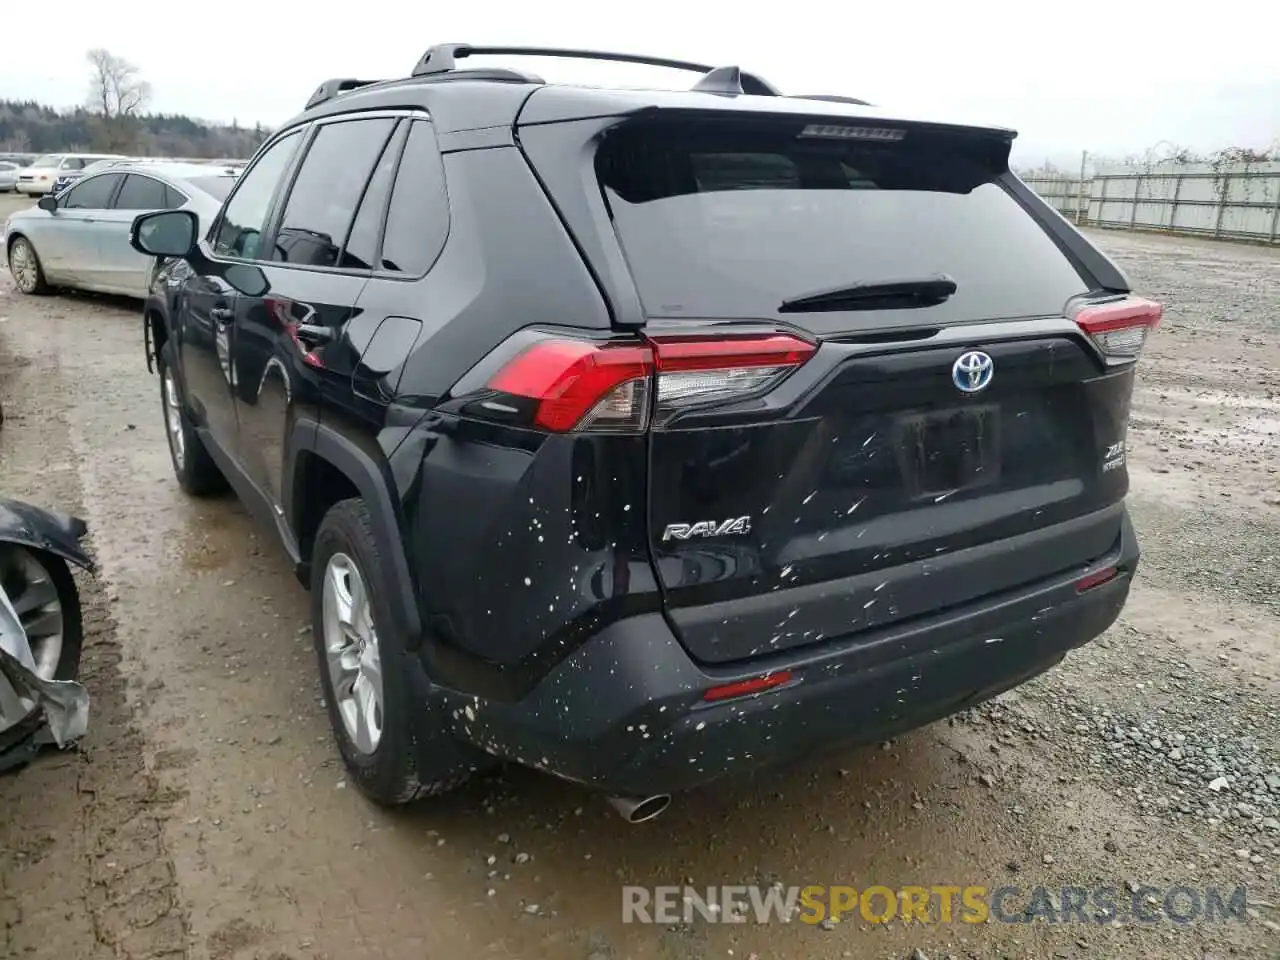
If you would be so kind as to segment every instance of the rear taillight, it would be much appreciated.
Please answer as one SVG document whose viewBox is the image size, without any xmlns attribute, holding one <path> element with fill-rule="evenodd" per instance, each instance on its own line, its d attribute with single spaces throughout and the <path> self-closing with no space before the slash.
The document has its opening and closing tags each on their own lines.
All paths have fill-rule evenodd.
<svg viewBox="0 0 1280 960">
<path fill-rule="evenodd" d="M 1160 324 L 1163 312 L 1162 304 L 1141 298 L 1127 297 L 1115 301 L 1085 304 L 1077 310 L 1073 319 L 1091 338 L 1108 358 L 1124 360 L 1139 357 L 1149 332 Z"/>
<path fill-rule="evenodd" d="M 479 403 L 490 414 L 519 414 L 524 404 L 533 401 L 527 417 L 531 425 L 555 432 L 581 431 L 640 432 L 647 427 L 651 413 L 660 422 L 689 407 L 738 399 L 768 390 L 810 358 L 816 348 L 808 342 L 787 334 L 707 337 L 657 337 L 639 344 L 597 343 L 574 339 L 553 338 L 536 341 L 488 378 L 487 389 L 524 403 L 508 404 L 499 395 Z M 658 395 L 650 397 L 655 381 Z"/>
<path fill-rule="evenodd" d="M 535 343 L 496 373 L 487 384 L 492 390 L 535 401 L 532 424 L 554 432 L 582 429 L 631 432 L 645 429 L 648 415 L 648 390 L 653 369 L 653 353 L 647 345 L 596 344 L 578 340 L 552 339 Z"/>
<path fill-rule="evenodd" d="M 655 418 L 660 422 L 691 406 L 726 401 L 768 390 L 788 374 L 808 360 L 816 349 L 812 344 L 786 333 L 761 336 L 705 339 L 654 338 L 658 384 Z"/>
</svg>

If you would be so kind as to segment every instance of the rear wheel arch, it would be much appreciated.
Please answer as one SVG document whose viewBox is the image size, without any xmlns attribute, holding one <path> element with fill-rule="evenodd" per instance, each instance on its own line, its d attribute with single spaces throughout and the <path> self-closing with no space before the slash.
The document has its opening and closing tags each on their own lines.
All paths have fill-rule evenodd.
<svg viewBox="0 0 1280 960">
<path fill-rule="evenodd" d="M 369 514 L 371 530 L 391 581 L 387 593 L 390 607 L 404 633 L 406 648 L 415 646 L 422 633 L 416 585 L 412 577 L 402 531 L 401 512 L 384 465 L 355 442 L 332 427 L 313 421 L 298 421 L 291 437 L 290 475 L 285 484 L 290 498 L 286 509 L 304 567 L 309 566 L 316 534 L 326 513 L 339 502 L 357 497 L 364 502 Z"/>
</svg>

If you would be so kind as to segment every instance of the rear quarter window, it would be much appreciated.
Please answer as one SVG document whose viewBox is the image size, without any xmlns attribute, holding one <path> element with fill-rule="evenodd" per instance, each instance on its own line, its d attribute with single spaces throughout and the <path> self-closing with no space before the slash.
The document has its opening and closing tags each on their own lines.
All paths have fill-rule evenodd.
<svg viewBox="0 0 1280 960">
<path fill-rule="evenodd" d="M 1091 287 L 1034 218 L 1005 190 L 999 179 L 1007 173 L 1007 151 L 965 136 L 908 132 L 899 143 L 875 143 L 802 137 L 796 122 L 765 127 L 734 122 L 694 125 L 658 121 L 632 124 L 607 137 L 596 154 L 596 172 L 648 315 L 656 317 L 762 318 L 776 317 L 783 300 L 854 283 L 949 275 L 959 289 L 946 303 L 919 310 L 845 314 L 847 326 L 884 322 L 884 314 L 893 312 L 897 323 L 937 323 L 1058 315 L 1068 300 Z"/>
</svg>

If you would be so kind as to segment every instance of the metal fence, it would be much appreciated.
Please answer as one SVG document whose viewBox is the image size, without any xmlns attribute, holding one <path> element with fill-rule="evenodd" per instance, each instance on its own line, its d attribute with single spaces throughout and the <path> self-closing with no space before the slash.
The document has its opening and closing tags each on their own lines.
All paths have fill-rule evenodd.
<svg viewBox="0 0 1280 960">
<path fill-rule="evenodd" d="M 1027 184 L 1063 215 L 1082 225 L 1155 231 L 1280 245 L 1280 161 L 1214 165 L 1205 163 L 1177 164 L 1166 162 L 1143 166 L 1130 165 L 1101 168 L 1084 180 L 1065 174 L 1034 173 L 1023 177 Z"/>
</svg>

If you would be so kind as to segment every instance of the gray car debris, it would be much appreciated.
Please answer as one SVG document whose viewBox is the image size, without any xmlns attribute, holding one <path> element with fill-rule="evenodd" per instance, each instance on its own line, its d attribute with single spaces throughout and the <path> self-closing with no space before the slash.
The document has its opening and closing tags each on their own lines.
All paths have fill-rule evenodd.
<svg viewBox="0 0 1280 960">
<path fill-rule="evenodd" d="M 92 562 L 79 544 L 87 529 L 81 520 L 0 497 L 0 772 L 28 763 L 44 745 L 70 746 L 86 733 L 89 714 L 89 694 L 77 680 L 83 636 L 80 601 L 70 566 L 92 571 Z"/>
</svg>

